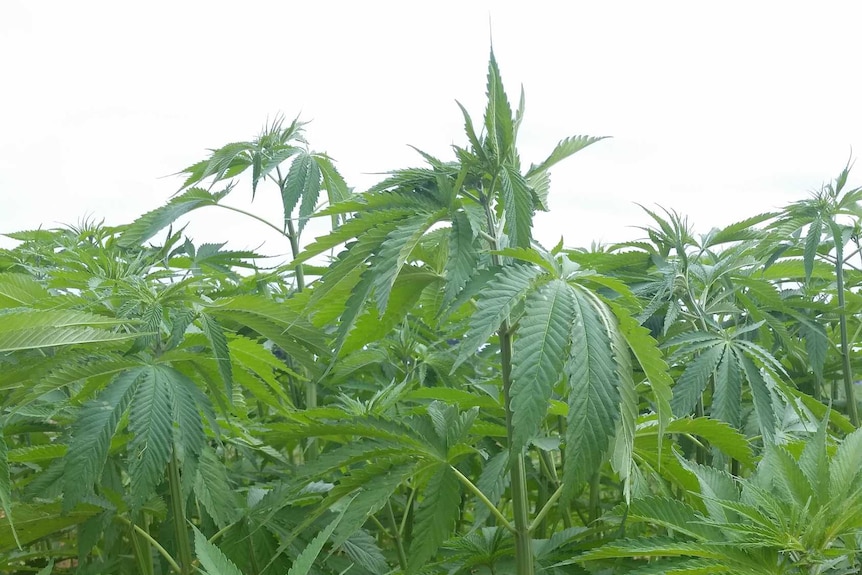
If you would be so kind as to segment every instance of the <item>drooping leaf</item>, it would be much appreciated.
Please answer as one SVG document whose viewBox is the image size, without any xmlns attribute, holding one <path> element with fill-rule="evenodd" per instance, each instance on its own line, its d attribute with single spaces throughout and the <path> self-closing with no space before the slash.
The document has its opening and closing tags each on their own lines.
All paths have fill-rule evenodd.
<svg viewBox="0 0 862 575">
<path fill-rule="evenodd" d="M 148 499 L 154 490 L 162 481 L 168 461 L 172 452 L 174 385 L 172 371 L 168 368 L 161 366 L 154 366 L 143 371 L 132 402 L 129 420 L 129 429 L 134 434 L 130 444 L 131 458 L 129 471 L 134 502 L 139 505 Z"/>
<path fill-rule="evenodd" d="M 616 424 L 620 415 L 620 398 L 617 376 L 608 334 L 590 299 L 575 290 L 575 318 L 571 331 L 571 349 L 564 369 L 569 383 L 568 403 L 569 407 L 563 479 L 570 492 L 598 469 L 612 437 L 616 431 Z"/>
<path fill-rule="evenodd" d="M 506 218 L 506 225 L 505 229 L 509 237 L 509 246 L 519 248 L 529 248 L 532 241 L 532 227 L 534 211 L 534 194 L 525 179 L 514 169 L 506 167 L 500 170 L 500 196 Z"/>
<path fill-rule="evenodd" d="M 85 404 L 72 426 L 69 448 L 65 458 L 64 489 L 63 509 L 69 510 L 93 491 L 93 485 L 98 481 L 106 460 L 110 443 L 122 415 L 131 401 L 144 374 L 144 368 L 136 368 L 122 373 L 95 399 Z"/>
<path fill-rule="evenodd" d="M 311 154 L 303 151 L 297 154 L 290 166 L 282 191 L 282 197 L 285 227 L 291 218 L 296 205 L 300 203 L 298 228 L 301 231 L 314 210 L 320 190 L 321 178 L 320 166 Z"/>
<path fill-rule="evenodd" d="M 198 462 L 194 488 L 195 495 L 219 528 L 223 528 L 237 519 L 239 504 L 237 497 L 224 464 L 220 461 L 212 448 L 207 447 L 202 452 Z"/>
<path fill-rule="evenodd" d="M 441 464 L 428 482 L 425 491 L 425 497 L 420 503 L 416 515 L 413 538 L 409 551 L 407 573 L 418 573 L 439 547 L 452 533 L 459 515 L 461 497 L 458 479 L 448 464 Z"/>
<path fill-rule="evenodd" d="M 741 423 L 742 397 L 742 375 L 740 367 L 736 360 L 736 355 L 728 350 L 723 355 L 714 374 L 714 382 L 715 386 L 711 408 L 711 415 L 717 419 L 728 423 L 735 428 L 739 428 Z"/>
<path fill-rule="evenodd" d="M 224 330 L 217 320 L 205 312 L 200 315 L 201 321 L 201 326 L 211 346 L 214 357 L 218 366 L 218 369 L 224 383 L 227 397 L 232 397 L 233 378 L 230 352 Z"/>
<path fill-rule="evenodd" d="M 561 279 L 551 281 L 527 296 L 524 315 L 519 326 L 513 348 L 511 398 L 512 424 L 514 429 L 512 451 L 518 454 L 538 430 L 546 414 L 553 387 L 563 376 L 563 367 L 569 347 L 569 340 L 574 313 L 574 298 L 571 288 Z"/>
<path fill-rule="evenodd" d="M 448 257 L 446 265 L 446 282 L 443 301 L 444 307 L 452 302 L 476 271 L 476 266 L 478 259 L 478 253 L 473 242 L 473 231 L 468 218 L 463 212 L 458 212 L 453 216 L 449 238 L 449 244 Z"/>
</svg>

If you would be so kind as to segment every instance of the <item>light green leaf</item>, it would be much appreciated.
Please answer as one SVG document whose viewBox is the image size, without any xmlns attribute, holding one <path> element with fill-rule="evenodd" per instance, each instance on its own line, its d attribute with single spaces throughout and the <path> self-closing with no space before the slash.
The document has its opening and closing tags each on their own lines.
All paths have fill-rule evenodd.
<svg viewBox="0 0 862 575">
<path fill-rule="evenodd" d="M 759 369 L 749 357 L 737 354 L 737 361 L 742 365 L 750 387 L 758 425 L 765 442 L 773 443 L 776 420 L 772 396 Z"/>
<path fill-rule="evenodd" d="M 10 308 L 30 306 L 36 302 L 48 296 L 47 291 L 36 281 L 28 275 L 13 273 L 0 273 L 0 308 Z"/>
<path fill-rule="evenodd" d="M 571 288 L 562 280 L 556 279 L 529 294 L 526 299 L 524 316 L 520 323 L 513 346 L 511 398 L 512 424 L 514 429 L 512 449 L 513 453 L 519 453 L 536 433 L 547 412 L 548 404 L 554 385 L 562 379 L 564 365 L 569 347 L 569 338 L 574 317 L 574 298 Z"/>
<path fill-rule="evenodd" d="M 822 220 L 818 217 L 811 222 L 806 236 L 803 257 L 805 276 L 806 282 L 810 281 L 814 268 L 814 263 L 820 243 L 823 224 Z"/>
<path fill-rule="evenodd" d="M 12 485 L 10 475 L 7 445 L 2 435 L 2 430 L 0 430 L 0 502 L 4 515 L 8 522 L 16 545 L 21 546 L 14 524 L 12 509 Z"/>
</svg>

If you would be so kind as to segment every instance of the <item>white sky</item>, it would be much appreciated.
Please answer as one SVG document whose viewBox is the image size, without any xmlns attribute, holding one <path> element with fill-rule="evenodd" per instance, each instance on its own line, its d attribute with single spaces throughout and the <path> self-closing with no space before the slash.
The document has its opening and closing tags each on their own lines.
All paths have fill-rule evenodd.
<svg viewBox="0 0 862 575">
<path fill-rule="evenodd" d="M 451 143 L 465 143 L 457 98 L 479 119 L 483 108 L 490 19 L 496 53 L 511 100 L 524 84 L 528 109 L 520 137 L 523 163 L 541 160 L 561 138 L 572 134 L 613 135 L 552 171 L 551 213 L 538 216 L 535 236 L 548 246 L 564 236 L 569 246 L 639 237 L 629 226 L 648 224 L 635 202 L 663 205 L 689 215 L 699 232 L 724 225 L 802 197 L 839 173 L 853 150 L 862 151 L 862 46 L 859 41 L 862 4 L 851 2 L 646 2 L 436 1 L 270 2 L 171 1 L 127 2 L 1 0 L 0 5 L 0 233 L 75 222 L 87 215 L 118 225 L 162 204 L 178 187 L 180 179 L 163 177 L 205 157 L 206 149 L 253 137 L 268 119 L 279 113 L 312 121 L 306 131 L 313 148 L 332 154 L 349 184 L 362 190 L 378 178 L 370 174 L 421 163 L 406 143 L 448 158 Z M 288 244 L 221 210 L 197 211 L 188 230 L 196 241 L 230 241 L 233 248 L 264 246 L 265 253 L 285 252 Z M 278 204 L 272 189 L 261 191 L 251 208 L 278 222 Z M 247 208 L 250 191 L 236 190 L 232 202 Z M 862 181 L 862 164 L 850 183 Z"/>
</svg>

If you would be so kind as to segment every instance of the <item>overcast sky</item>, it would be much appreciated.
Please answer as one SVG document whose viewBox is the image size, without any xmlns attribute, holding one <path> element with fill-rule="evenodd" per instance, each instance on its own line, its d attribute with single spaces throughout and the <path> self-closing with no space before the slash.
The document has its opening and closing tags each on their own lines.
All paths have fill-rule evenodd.
<svg viewBox="0 0 862 575">
<path fill-rule="evenodd" d="M 276 113 L 311 120 L 306 132 L 313 148 L 333 155 L 350 185 L 363 189 L 378 179 L 374 173 L 421 163 L 407 143 L 449 159 L 451 144 L 465 143 L 457 98 L 478 118 L 482 113 L 490 28 L 503 79 L 512 100 L 523 83 L 528 104 L 520 140 L 523 163 L 541 160 L 560 138 L 576 134 L 612 136 L 552 170 L 551 213 L 538 216 L 536 237 L 547 245 L 563 236 L 572 247 L 639 236 L 631 227 L 648 223 L 635 202 L 668 207 L 689 215 L 698 232 L 724 225 L 802 197 L 839 173 L 853 150 L 862 153 L 862 47 L 859 40 L 862 6 L 855 2 L 685 2 L 398 1 L 290 2 L 151 1 L 142 3 L 1 0 L 0 19 L 0 233 L 75 222 L 88 215 L 118 225 L 162 204 L 179 186 L 179 178 L 163 177 L 205 157 L 207 148 L 253 137 Z M 226 241 L 237 248 L 259 246 L 268 254 L 287 250 L 286 243 L 231 215 L 213 209 L 196 213 L 188 230 L 196 241 Z M 251 208 L 277 221 L 278 203 L 271 191 L 259 194 Z M 246 207 L 251 192 L 235 191 L 231 202 Z M 862 164 L 850 183 L 862 181 Z"/>
</svg>

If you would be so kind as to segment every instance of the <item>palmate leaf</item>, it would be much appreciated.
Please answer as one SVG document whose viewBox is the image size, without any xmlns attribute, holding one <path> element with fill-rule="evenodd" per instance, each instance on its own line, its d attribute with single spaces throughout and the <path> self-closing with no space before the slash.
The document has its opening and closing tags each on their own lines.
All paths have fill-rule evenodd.
<svg viewBox="0 0 862 575">
<path fill-rule="evenodd" d="M 141 367 L 128 370 L 118 375 L 108 387 L 95 399 L 85 404 L 77 418 L 72 425 L 70 445 L 65 458 L 63 509 L 69 510 L 91 493 L 102 472 L 107 456 L 110 443 L 122 415 L 134 396 L 140 381 L 144 376 L 146 368 Z"/>
<path fill-rule="evenodd" d="M 696 357 L 686 368 L 673 389 L 673 396 L 671 403 L 673 413 L 679 418 L 693 413 L 696 404 L 706 387 L 722 356 L 726 351 L 725 347 L 721 342 L 717 341 Z"/>
<path fill-rule="evenodd" d="M 215 205 L 227 195 L 232 189 L 231 185 L 222 190 L 213 194 L 202 188 L 191 188 L 172 199 L 166 204 L 141 216 L 123 230 L 120 236 L 119 244 L 126 247 L 139 246 L 182 216 L 201 207 Z"/>
<path fill-rule="evenodd" d="M 200 563 L 202 570 L 205 575 L 244 575 L 235 564 L 229 560 L 219 548 L 208 540 L 197 528 L 193 526 L 195 542 L 195 552 Z"/>
<path fill-rule="evenodd" d="M 811 222 L 806 236 L 803 255 L 803 259 L 806 282 L 810 281 L 814 268 L 814 263 L 820 243 L 823 225 L 823 221 L 818 217 Z"/>
<path fill-rule="evenodd" d="M 206 436 L 201 415 L 202 410 L 211 422 L 215 422 L 215 415 L 210 399 L 198 388 L 194 382 L 179 372 L 172 372 L 173 388 L 173 421 L 177 424 L 173 427 L 175 447 L 179 450 L 177 454 L 181 461 L 189 458 L 196 459 L 206 443 Z"/>
<path fill-rule="evenodd" d="M 300 203 L 299 216 L 299 230 L 301 231 L 308 219 L 314 211 L 320 191 L 321 177 L 320 167 L 311 154 L 303 151 L 297 154 L 290 167 L 282 189 L 282 197 L 285 227 L 291 218 L 296 205 Z"/>
<path fill-rule="evenodd" d="M 163 479 L 165 470 L 172 453 L 174 380 L 177 373 L 167 366 L 153 366 L 144 370 L 132 402 L 129 420 L 129 430 L 134 434 L 130 444 L 131 458 L 129 470 L 133 500 L 136 505 L 144 503 Z"/>
<path fill-rule="evenodd" d="M 452 370 L 453 371 L 468 358 L 476 353 L 481 346 L 485 344 L 490 336 L 499 329 L 500 325 L 508 316 L 512 309 L 524 296 L 541 272 L 535 266 L 511 265 L 503 268 L 481 291 L 476 305 L 477 309 L 471 318 L 469 329 L 460 346 L 458 357 Z"/>
<path fill-rule="evenodd" d="M 564 370 L 569 382 L 568 403 L 569 409 L 566 434 L 565 461 L 563 480 L 568 487 L 569 493 L 598 469 L 612 437 L 616 431 L 616 423 L 620 415 L 620 396 L 614 358 L 611 350 L 610 339 L 599 315 L 593 307 L 593 301 L 575 289 L 575 318 L 571 331 L 571 349 Z"/>
<path fill-rule="evenodd" d="M 684 433 L 699 436 L 727 455 L 739 461 L 745 466 L 754 466 L 754 456 L 748 438 L 727 423 L 716 419 L 704 417 L 690 418 L 685 417 L 670 422 L 666 428 L 667 433 Z"/>
<path fill-rule="evenodd" d="M 418 573 L 426 564 L 445 540 L 452 534 L 459 516 L 461 498 L 459 481 L 450 466 L 444 463 L 439 465 L 426 486 L 424 499 L 420 503 L 417 511 L 412 541 L 409 552 L 407 573 Z"/>
<path fill-rule="evenodd" d="M 529 294 L 526 299 L 524 316 L 520 323 L 513 348 L 511 398 L 512 422 L 514 429 L 513 440 L 511 448 L 513 453 L 520 453 L 530 439 L 537 431 L 546 414 L 553 387 L 562 377 L 562 370 L 569 347 L 569 340 L 574 314 L 574 296 L 571 288 L 565 281 L 556 279 Z"/>
</svg>

